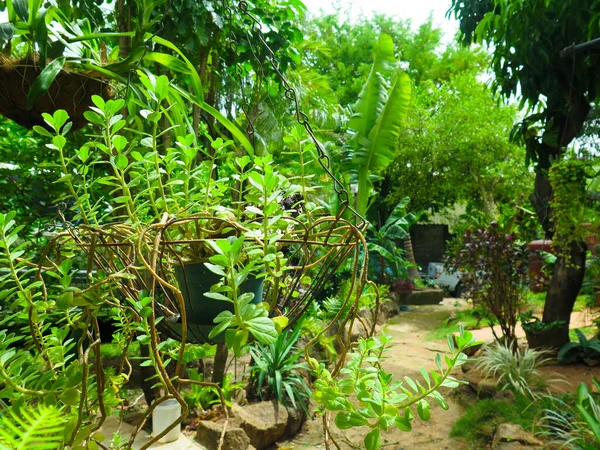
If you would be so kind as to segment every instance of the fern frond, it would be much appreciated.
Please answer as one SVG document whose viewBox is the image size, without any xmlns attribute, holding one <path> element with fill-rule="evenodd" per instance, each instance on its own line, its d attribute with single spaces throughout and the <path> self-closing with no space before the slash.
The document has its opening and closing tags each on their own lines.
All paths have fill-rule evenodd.
<svg viewBox="0 0 600 450">
<path fill-rule="evenodd" d="M 58 450 L 63 448 L 63 440 L 65 425 L 67 419 L 63 412 L 53 406 L 39 405 L 32 409 L 21 409 L 18 413 L 11 409 L 6 413 L 0 417 L 0 450 Z"/>
</svg>

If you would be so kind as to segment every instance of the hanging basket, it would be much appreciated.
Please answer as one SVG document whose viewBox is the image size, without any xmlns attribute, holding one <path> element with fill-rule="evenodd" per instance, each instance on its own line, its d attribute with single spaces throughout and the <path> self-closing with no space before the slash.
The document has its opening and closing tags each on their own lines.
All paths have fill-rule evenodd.
<svg viewBox="0 0 600 450">
<path fill-rule="evenodd" d="M 83 115 L 92 104 L 91 95 L 98 95 L 106 99 L 112 98 L 114 93 L 110 85 L 101 78 L 100 74 L 91 71 L 81 72 L 76 72 L 65 69 L 60 71 L 46 92 L 35 101 L 32 108 L 27 109 L 27 99 L 31 87 L 38 78 L 42 70 L 37 58 L 31 57 L 19 59 L 7 59 L 0 57 L 0 114 L 14 121 L 22 126 L 31 129 L 35 125 L 46 127 L 42 114 L 47 113 L 51 114 L 60 108 L 67 111 L 73 123 L 73 131 L 82 128 L 87 122 Z"/>
<path fill-rule="evenodd" d="M 364 274 L 359 263 L 362 233 L 356 226 L 339 217 L 323 217 L 308 226 L 291 217 L 285 218 L 292 225 L 287 234 L 279 242 L 280 250 L 286 255 L 288 262 L 280 277 L 265 277 L 264 286 L 261 274 L 256 274 L 247 281 L 243 290 L 254 293 L 254 302 L 268 302 L 272 316 L 285 315 L 290 326 L 299 319 L 349 255 L 353 254 L 355 261 L 351 275 L 353 285 L 357 285 Z M 213 318 L 223 309 L 222 302 L 200 297 L 219 281 L 214 274 L 201 270 L 202 263 L 193 264 L 198 271 L 186 279 L 180 275 L 186 259 L 185 254 L 191 247 L 204 245 L 216 236 L 207 235 L 207 229 L 198 224 L 215 219 L 203 215 L 184 219 L 174 219 L 164 224 L 154 224 L 140 235 L 141 242 L 152 242 L 152 246 L 147 253 L 137 255 L 153 276 L 154 292 L 160 288 L 162 292 L 156 308 L 157 314 L 165 318 L 160 323 L 160 330 L 174 339 L 196 342 L 209 342 L 208 335 L 212 327 L 206 322 L 209 315 Z M 198 234 L 185 240 L 168 238 L 172 230 L 181 229 L 182 225 L 188 230 L 198 230 Z M 242 229 L 239 224 L 219 219 L 229 230 L 236 230 L 236 235 L 241 235 Z M 187 324 L 185 330 L 181 323 Z M 194 292 L 193 300 L 189 295 Z"/>
<path fill-rule="evenodd" d="M 204 268 L 211 249 L 207 242 L 230 236 L 240 236 L 244 230 L 240 224 L 223 219 L 206 216 L 193 216 L 135 229 L 128 225 L 114 224 L 98 227 L 83 226 L 69 230 L 51 243 L 53 250 L 47 249 L 45 255 L 58 255 L 56 249 L 66 252 L 77 251 L 79 259 L 84 259 L 98 296 L 107 299 L 116 299 L 124 305 L 138 298 L 142 292 L 151 297 L 157 328 L 162 334 L 177 340 L 198 343 L 223 343 L 223 335 L 211 340 L 208 336 L 214 325 L 213 320 L 221 312 L 231 308 L 231 304 L 208 298 L 204 295 L 221 278 Z M 285 254 L 288 262 L 280 277 L 268 277 L 255 273 L 242 286 L 242 291 L 254 293 L 254 303 L 267 302 L 270 306 L 271 316 L 284 315 L 288 318 L 288 326 L 299 320 L 346 259 L 353 258 L 350 274 L 351 288 L 345 301 L 353 303 L 352 295 L 359 295 L 366 276 L 363 259 L 364 238 L 360 229 L 339 215 L 318 218 L 309 226 L 292 217 L 285 218 L 290 224 L 287 234 L 279 241 L 279 250 Z M 168 237 L 177 235 L 183 228 L 188 232 L 185 239 Z M 200 261 L 190 261 L 190 255 L 199 255 Z M 195 230 L 196 235 L 190 235 L 189 230 Z M 207 227 L 208 222 L 219 225 Z"/>
</svg>

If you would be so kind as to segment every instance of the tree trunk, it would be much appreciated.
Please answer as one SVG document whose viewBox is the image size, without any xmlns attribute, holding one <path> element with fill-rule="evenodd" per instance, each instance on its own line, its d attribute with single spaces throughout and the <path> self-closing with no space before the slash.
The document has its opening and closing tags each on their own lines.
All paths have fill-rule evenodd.
<svg viewBox="0 0 600 450">
<path fill-rule="evenodd" d="M 543 322 L 548 323 L 559 320 L 566 322 L 566 325 L 556 329 L 556 332 L 561 334 L 560 341 L 566 344 L 569 340 L 569 323 L 574 304 L 583 282 L 585 270 L 586 252 L 587 248 L 584 242 L 573 242 L 570 247 L 570 261 L 563 257 L 557 258 L 552 278 L 550 284 L 544 307 Z"/>
<path fill-rule="evenodd" d="M 407 238 L 403 240 L 404 247 L 405 251 L 405 256 L 409 263 L 414 265 L 408 269 L 408 274 L 411 279 L 416 279 L 420 280 L 421 278 L 415 259 L 412 241 L 411 237 L 409 233 Z"/>
<path fill-rule="evenodd" d="M 530 198 L 539 221 L 544 231 L 546 239 L 552 239 L 554 235 L 554 226 L 552 222 L 553 212 L 550 202 L 553 192 L 548 176 L 552 163 L 561 159 L 564 150 L 581 131 L 590 107 L 584 96 L 572 95 L 568 115 L 556 110 L 549 114 L 546 123 L 552 125 L 545 131 L 548 136 L 557 136 L 556 145 L 552 146 L 542 142 L 538 142 L 535 138 L 527 143 L 529 152 L 533 150 L 538 157 L 534 192 Z M 570 246 L 570 253 L 567 258 L 559 256 L 556 261 L 544 307 L 543 322 L 548 323 L 559 320 L 565 321 L 566 325 L 556 330 L 553 337 L 554 345 L 566 344 L 570 340 L 568 335 L 570 316 L 577 296 L 581 288 L 585 271 L 586 249 L 585 243 L 573 242 Z M 560 338 L 558 342 L 554 339 L 556 333 L 560 333 Z"/>
<path fill-rule="evenodd" d="M 213 371 L 211 380 L 213 383 L 217 383 L 221 386 L 225 373 L 226 368 L 228 353 L 228 349 L 226 343 L 217 344 L 216 355 L 215 355 Z"/>
<path fill-rule="evenodd" d="M 131 27 L 130 12 L 130 7 L 126 4 L 126 0 L 117 0 L 117 10 L 118 32 L 129 32 Z M 130 52 L 130 48 L 131 38 L 126 36 L 120 36 L 119 39 L 119 57 L 123 59 L 127 57 Z"/>
</svg>

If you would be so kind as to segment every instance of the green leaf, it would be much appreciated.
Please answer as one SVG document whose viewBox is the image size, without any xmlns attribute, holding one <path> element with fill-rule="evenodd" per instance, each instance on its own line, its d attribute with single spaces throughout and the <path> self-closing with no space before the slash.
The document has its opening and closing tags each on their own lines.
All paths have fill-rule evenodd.
<svg viewBox="0 0 600 450">
<path fill-rule="evenodd" d="M 11 23 L 0 23 L 0 41 L 3 41 L 7 42 L 11 40 L 14 34 L 15 26 Z"/>
<path fill-rule="evenodd" d="M 143 59 L 146 62 L 154 62 L 174 71 L 185 74 L 191 74 L 191 69 L 187 64 L 181 60 L 171 55 L 163 53 L 155 52 L 147 52 Z"/>
<path fill-rule="evenodd" d="M 12 4 L 15 11 L 20 19 L 24 22 L 28 22 L 29 18 L 29 9 L 28 0 L 12 0 Z"/>
<path fill-rule="evenodd" d="M 34 407 L 11 408 L 4 409 L 4 413 L 0 418 L 0 448 L 4 449 L 19 450 L 35 449 L 44 450 L 52 450 L 63 448 L 63 441 L 66 419 L 65 414 L 54 405 L 38 404 Z"/>
<path fill-rule="evenodd" d="M 204 264 L 207 268 L 210 271 L 216 274 L 224 277 L 227 276 L 226 272 L 224 271 L 222 267 L 206 262 Z"/>
<path fill-rule="evenodd" d="M 73 292 L 65 292 L 59 296 L 56 301 L 56 307 L 61 310 L 65 310 L 67 309 L 72 305 L 73 301 Z"/>
<path fill-rule="evenodd" d="M 380 430 L 377 428 L 371 431 L 365 436 L 364 441 L 365 446 L 367 450 L 379 450 L 381 446 Z"/>
<path fill-rule="evenodd" d="M 399 430 L 403 431 L 407 431 L 407 432 L 412 430 L 412 426 L 410 421 L 408 418 L 401 416 L 396 416 L 394 424 Z"/>
<path fill-rule="evenodd" d="M 62 69 L 64 65 L 65 59 L 63 56 L 51 62 L 40 74 L 31 87 L 28 94 L 27 101 L 27 110 L 31 109 L 36 100 L 43 96 Z"/>
<path fill-rule="evenodd" d="M 228 328 L 231 324 L 233 317 L 234 316 L 230 316 L 228 319 L 221 321 L 217 326 L 213 327 L 209 334 L 209 338 L 212 339 L 220 334 Z"/>
<path fill-rule="evenodd" d="M 228 297 L 220 293 L 216 292 L 208 292 L 204 293 L 205 298 L 206 297 L 221 301 L 232 302 L 232 300 Z"/>
<path fill-rule="evenodd" d="M 429 403 L 425 400 L 423 399 L 418 402 L 417 407 L 417 412 L 421 420 L 428 421 L 430 418 L 430 407 Z"/>
<path fill-rule="evenodd" d="M 64 404 L 68 406 L 74 406 L 78 404 L 80 395 L 77 389 L 75 388 L 68 388 L 63 391 L 60 396 L 60 401 Z"/>
<path fill-rule="evenodd" d="M 335 423 L 338 428 L 342 429 L 346 429 L 354 427 L 363 426 L 368 425 L 368 421 L 363 415 L 355 411 L 350 412 L 341 412 L 336 415 L 335 419 Z"/>
<path fill-rule="evenodd" d="M 278 334 L 274 322 L 270 318 L 262 316 L 264 317 L 255 317 L 250 320 L 245 322 L 245 325 L 256 339 L 260 342 L 264 344 L 271 344 L 275 342 L 277 338 Z"/>
<path fill-rule="evenodd" d="M 39 58 L 40 66 L 43 70 L 46 66 L 47 59 L 48 41 L 48 32 L 46 22 L 46 10 L 42 10 L 38 15 L 35 20 L 34 28 L 35 34 L 35 40 L 38 45 L 39 53 Z"/>
<path fill-rule="evenodd" d="M 427 383 L 428 387 L 431 387 L 431 381 L 429 375 L 427 371 L 424 367 L 420 366 L 419 369 L 422 376 L 426 383 Z"/>
<path fill-rule="evenodd" d="M 118 154 L 114 159 L 114 162 L 115 166 L 121 170 L 125 170 L 128 164 L 128 160 L 126 156 L 122 154 Z"/>
</svg>

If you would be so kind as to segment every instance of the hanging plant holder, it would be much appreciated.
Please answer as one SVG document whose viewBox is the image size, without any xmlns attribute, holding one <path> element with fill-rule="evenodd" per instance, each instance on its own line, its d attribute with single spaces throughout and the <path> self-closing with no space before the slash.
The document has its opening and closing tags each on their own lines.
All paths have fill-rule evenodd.
<svg viewBox="0 0 600 450">
<path fill-rule="evenodd" d="M 358 286 L 365 277 L 360 265 L 362 234 L 358 228 L 340 216 L 321 217 L 309 226 L 291 217 L 283 219 L 294 225 L 279 242 L 279 249 L 286 257 L 288 263 L 279 276 L 271 277 L 264 273 L 255 273 L 249 276 L 242 288 L 243 293 L 250 292 L 254 295 L 254 303 L 268 302 L 272 318 L 281 315 L 286 316 L 288 326 L 298 321 L 348 256 L 352 254 L 355 263 L 350 274 L 353 288 Z M 164 224 L 155 224 L 140 234 L 140 242 L 153 242 L 150 251 L 137 255 L 153 276 L 151 281 L 154 292 L 162 291 L 157 301 L 156 316 L 163 316 L 164 320 L 160 322 L 160 331 L 177 340 L 185 339 L 192 342 L 215 342 L 208 339 L 208 334 L 214 325 L 211 320 L 223 310 L 230 308 L 230 304 L 203 297 L 221 278 L 206 270 L 202 262 L 194 262 L 188 269 L 185 255 L 193 247 L 201 246 L 214 237 L 207 237 L 206 230 L 198 224 L 215 218 L 201 216 L 183 219 L 174 219 Z M 198 236 L 184 240 L 168 238 L 172 231 L 182 228 L 198 230 Z M 241 234 L 240 224 L 223 220 L 227 228 Z M 263 244 L 258 239 L 250 244 Z M 356 290 L 351 289 L 349 295 Z"/>
<path fill-rule="evenodd" d="M 47 113 L 51 114 L 58 109 L 63 109 L 67 111 L 73 123 L 73 130 L 81 129 L 87 122 L 83 115 L 92 104 L 91 95 L 98 95 L 106 99 L 113 98 L 114 92 L 110 85 L 97 73 L 92 71 L 80 72 L 75 72 L 64 68 L 60 70 L 45 92 L 30 105 L 28 105 L 28 97 L 42 70 L 37 57 L 31 57 L 19 59 L 7 59 L 0 57 L 0 114 L 29 129 L 36 125 L 46 127 L 42 114 Z"/>
</svg>

